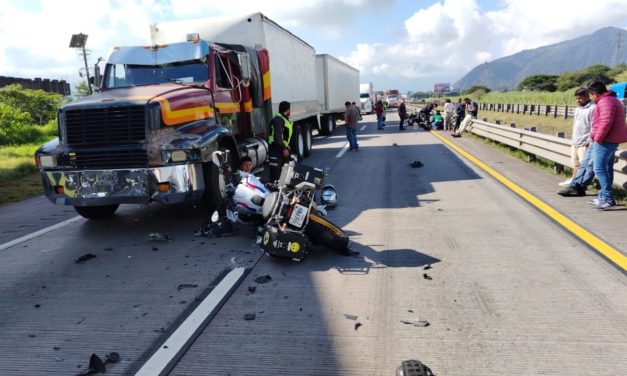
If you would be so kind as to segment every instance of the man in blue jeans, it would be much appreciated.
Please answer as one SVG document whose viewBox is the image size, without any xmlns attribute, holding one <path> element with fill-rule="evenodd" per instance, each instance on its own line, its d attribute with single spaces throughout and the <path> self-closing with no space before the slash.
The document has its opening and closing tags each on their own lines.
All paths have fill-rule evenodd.
<svg viewBox="0 0 627 376">
<path fill-rule="evenodd" d="M 593 142 L 592 152 L 593 166 L 601 187 L 598 196 L 598 202 L 593 208 L 599 210 L 606 210 L 616 205 L 612 188 L 613 180 L 613 166 L 615 157 L 615 153 L 619 144 L 627 141 L 627 126 L 625 120 L 625 112 L 622 104 L 616 97 L 616 93 L 612 91 L 608 91 L 605 84 L 599 81 L 594 81 L 589 85 L 588 90 L 591 98 L 596 104 L 596 109 L 592 121 L 592 127 L 590 136 Z"/>
<path fill-rule="evenodd" d="M 356 133 L 359 116 L 359 111 L 356 107 L 351 105 L 351 102 L 346 101 L 345 104 L 346 110 L 345 115 L 346 133 L 347 137 L 350 147 L 349 151 L 357 151 L 359 147 L 357 141 Z"/>
<path fill-rule="evenodd" d="M 573 177 L 568 187 L 557 193 L 565 197 L 585 196 L 587 186 L 592 183 L 592 181 L 595 175 L 593 165 L 593 161 L 592 156 L 594 144 L 590 144 L 584 153 L 583 158 L 579 161 L 580 165 L 576 172 L 575 178 Z M 594 202 L 595 206 L 599 202 Z"/>
</svg>

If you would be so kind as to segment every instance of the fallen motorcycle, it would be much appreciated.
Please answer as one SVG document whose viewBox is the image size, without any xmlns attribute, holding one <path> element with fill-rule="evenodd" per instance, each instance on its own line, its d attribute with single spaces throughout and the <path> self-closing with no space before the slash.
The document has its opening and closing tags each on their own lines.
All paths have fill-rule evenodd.
<svg viewBox="0 0 627 376">
<path fill-rule="evenodd" d="M 263 207 L 262 215 L 266 221 L 260 243 L 263 250 L 270 256 L 288 258 L 298 261 L 303 260 L 308 250 L 312 245 L 323 246 L 344 254 L 351 253 L 348 248 L 349 238 L 341 228 L 319 215 L 315 202 L 316 191 L 320 189 L 325 175 L 322 170 L 291 162 L 284 165 L 277 186 L 278 190 L 269 194 L 266 198 Z"/>
<path fill-rule="evenodd" d="M 321 198 L 327 205 L 316 205 L 315 200 L 316 191 L 320 189 L 325 175 L 322 170 L 293 162 L 284 165 L 280 179 L 274 186 L 264 184 L 253 174 L 240 173 L 239 179 L 228 185 L 225 190 L 225 198 L 211 217 L 195 234 L 210 237 L 220 237 L 233 233 L 233 224 L 257 225 L 260 246 L 269 256 L 284 257 L 301 261 L 311 246 L 323 246 L 344 254 L 352 254 L 348 248 L 349 238 L 338 226 L 324 218 L 321 214 L 326 214 L 326 206 L 333 207 L 337 204 L 336 196 L 326 196 Z M 325 186 L 324 189 L 335 191 L 333 186 Z"/>
</svg>

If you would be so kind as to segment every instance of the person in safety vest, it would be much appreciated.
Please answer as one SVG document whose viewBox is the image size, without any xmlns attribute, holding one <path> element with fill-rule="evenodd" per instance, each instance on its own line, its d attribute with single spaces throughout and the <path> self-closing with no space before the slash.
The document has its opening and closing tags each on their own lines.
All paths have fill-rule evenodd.
<svg viewBox="0 0 627 376">
<path fill-rule="evenodd" d="M 290 149 L 289 147 L 293 131 L 293 126 L 289 119 L 291 104 L 285 100 L 279 103 L 279 111 L 272 120 L 270 124 L 270 134 L 268 140 L 270 150 L 269 151 L 269 182 L 273 182 L 279 179 L 281 171 L 283 165 L 290 155 Z"/>
</svg>

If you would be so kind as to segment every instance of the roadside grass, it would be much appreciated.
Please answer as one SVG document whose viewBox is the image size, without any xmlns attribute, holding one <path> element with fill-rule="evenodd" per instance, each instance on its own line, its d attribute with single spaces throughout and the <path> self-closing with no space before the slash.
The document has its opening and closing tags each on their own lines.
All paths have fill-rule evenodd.
<svg viewBox="0 0 627 376">
<path fill-rule="evenodd" d="M 480 111 L 478 116 L 480 119 L 487 118 L 489 122 L 496 122 L 497 119 L 504 125 L 508 125 L 512 123 L 516 124 L 516 128 L 525 128 L 536 127 L 538 133 L 541 133 L 549 135 L 555 135 L 559 132 L 565 132 L 565 138 L 570 138 L 572 134 L 573 119 L 555 118 L 551 116 L 525 115 L 521 114 L 501 112 L 487 111 Z"/>
<path fill-rule="evenodd" d="M 28 144 L 16 146 L 0 146 L 0 205 L 20 201 L 27 198 L 42 194 L 43 190 L 39 174 L 34 161 L 34 153 L 41 144 Z"/>
<path fill-rule="evenodd" d="M 528 159 L 528 154 L 522 150 L 512 149 L 508 146 L 493 140 L 476 135 L 470 132 L 468 132 L 471 138 L 478 140 L 498 150 L 509 154 L 519 159 L 531 164 L 537 168 L 553 175 L 561 176 L 565 178 L 570 178 L 572 174 L 572 169 L 566 166 L 564 166 L 563 172 L 557 174 L 554 170 L 554 162 L 537 156 L 531 163 Z M 617 205 L 627 206 L 627 190 L 614 185 L 613 189 Z M 598 192 L 596 181 L 587 189 L 594 193 Z M 556 185 L 556 194 L 559 189 Z"/>
</svg>

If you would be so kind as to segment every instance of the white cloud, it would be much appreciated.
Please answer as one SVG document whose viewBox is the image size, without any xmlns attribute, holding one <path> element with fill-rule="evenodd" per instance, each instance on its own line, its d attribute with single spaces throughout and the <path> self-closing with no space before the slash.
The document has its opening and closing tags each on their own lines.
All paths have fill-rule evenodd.
<svg viewBox="0 0 627 376">
<path fill-rule="evenodd" d="M 404 85 L 408 79 L 415 79 L 413 89 L 418 85 L 426 89 L 433 82 L 444 80 L 454 82 L 478 64 L 512 54 L 519 51 L 579 37 L 606 26 L 626 26 L 627 10 L 624 0 L 599 0 L 592 2 L 585 0 L 552 1 L 540 0 L 505 0 L 499 3 L 500 9 L 483 12 L 477 0 L 443 0 L 416 11 L 405 20 L 406 37 L 403 41 L 373 46 L 358 44 L 353 51 L 341 58 L 351 64 L 358 66 L 368 79 L 374 79 L 377 75 L 384 74 Z"/>
</svg>

